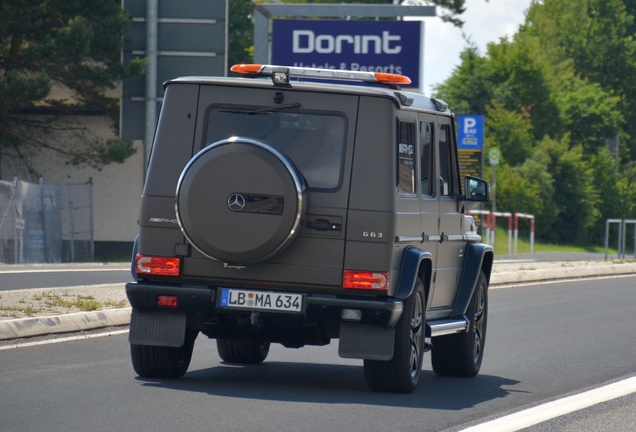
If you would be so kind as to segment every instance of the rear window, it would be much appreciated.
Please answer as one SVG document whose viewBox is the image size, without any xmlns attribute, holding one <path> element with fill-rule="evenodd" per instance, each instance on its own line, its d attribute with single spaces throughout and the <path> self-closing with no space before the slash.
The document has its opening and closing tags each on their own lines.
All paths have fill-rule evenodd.
<svg viewBox="0 0 636 432">
<path fill-rule="evenodd" d="M 293 112 L 276 111 L 276 107 L 270 110 L 251 109 L 232 107 L 216 107 L 209 110 L 207 118 L 206 145 L 234 136 L 254 138 L 272 146 L 288 157 L 304 177 L 310 189 L 337 189 L 341 183 L 345 150 L 347 123 L 343 116 L 331 113 Z"/>
</svg>

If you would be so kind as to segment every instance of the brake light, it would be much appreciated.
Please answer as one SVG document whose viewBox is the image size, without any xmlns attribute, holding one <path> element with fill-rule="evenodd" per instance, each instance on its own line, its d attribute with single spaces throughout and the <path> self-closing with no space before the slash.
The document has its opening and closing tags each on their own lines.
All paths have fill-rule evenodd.
<svg viewBox="0 0 636 432">
<path fill-rule="evenodd" d="M 381 290 L 388 290 L 388 273 L 380 272 L 359 271 L 351 270 L 345 270 L 343 273 L 343 288 L 358 289 Z"/>
<path fill-rule="evenodd" d="M 157 306 L 162 307 L 167 307 L 176 308 L 178 305 L 178 300 L 176 296 L 158 296 L 157 299 Z"/>
<path fill-rule="evenodd" d="M 139 253 L 136 257 L 136 266 L 135 264 L 136 273 L 142 275 L 146 274 L 150 275 L 167 276 L 179 276 L 180 272 L 180 258 L 168 257 L 144 256 Z"/>
</svg>

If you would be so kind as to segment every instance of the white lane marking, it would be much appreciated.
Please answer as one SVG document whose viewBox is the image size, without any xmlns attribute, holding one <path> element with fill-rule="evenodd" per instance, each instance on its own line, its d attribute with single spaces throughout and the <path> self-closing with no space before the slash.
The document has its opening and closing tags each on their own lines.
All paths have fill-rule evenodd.
<svg viewBox="0 0 636 432">
<path fill-rule="evenodd" d="M 0 351 L 4 350 L 22 348 L 29 347 L 52 344 L 68 342 L 73 341 L 119 335 L 128 333 L 130 331 L 127 329 L 123 330 L 118 330 L 101 333 L 74 336 L 68 337 L 43 340 L 32 342 L 20 342 L 13 344 L 8 345 L 0 346 Z"/>
<path fill-rule="evenodd" d="M 117 268 L 97 268 L 75 269 L 38 269 L 16 270 L 0 270 L 0 274 L 18 274 L 41 273 L 64 273 L 87 272 L 99 272 L 122 271 L 130 271 L 130 266 L 127 267 Z"/>
<path fill-rule="evenodd" d="M 625 396 L 636 393 L 636 376 L 604 386 L 537 406 L 465 429 L 459 432 L 514 432 L 585 408 Z"/>
</svg>

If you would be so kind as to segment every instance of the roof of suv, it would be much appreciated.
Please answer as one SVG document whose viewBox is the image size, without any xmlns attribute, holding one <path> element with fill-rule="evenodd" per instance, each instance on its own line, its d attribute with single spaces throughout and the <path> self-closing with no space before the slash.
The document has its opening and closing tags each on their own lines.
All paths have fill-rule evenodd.
<svg viewBox="0 0 636 432">
<path fill-rule="evenodd" d="M 352 94 L 391 98 L 405 110 L 427 111 L 439 114 L 452 115 L 445 102 L 417 93 L 409 91 L 404 91 L 394 86 L 382 84 L 369 84 L 361 82 L 355 84 L 341 81 L 324 82 L 310 81 L 293 81 L 288 85 L 274 85 L 270 79 L 234 77 L 189 76 L 173 79 L 164 83 L 164 88 L 175 83 L 184 83 L 210 85 L 238 86 L 242 87 L 251 86 L 258 88 L 278 88 L 282 90 L 294 90 Z"/>
</svg>

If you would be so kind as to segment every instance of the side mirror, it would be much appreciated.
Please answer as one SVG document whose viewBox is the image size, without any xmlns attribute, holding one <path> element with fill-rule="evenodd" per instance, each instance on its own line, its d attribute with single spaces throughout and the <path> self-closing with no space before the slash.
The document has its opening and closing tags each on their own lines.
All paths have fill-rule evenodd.
<svg viewBox="0 0 636 432">
<path fill-rule="evenodd" d="M 481 202 L 485 202 L 489 201 L 490 197 L 490 188 L 489 183 L 479 178 L 470 176 L 466 176 L 464 179 L 464 188 L 465 194 L 464 199 L 467 201 Z"/>
</svg>

